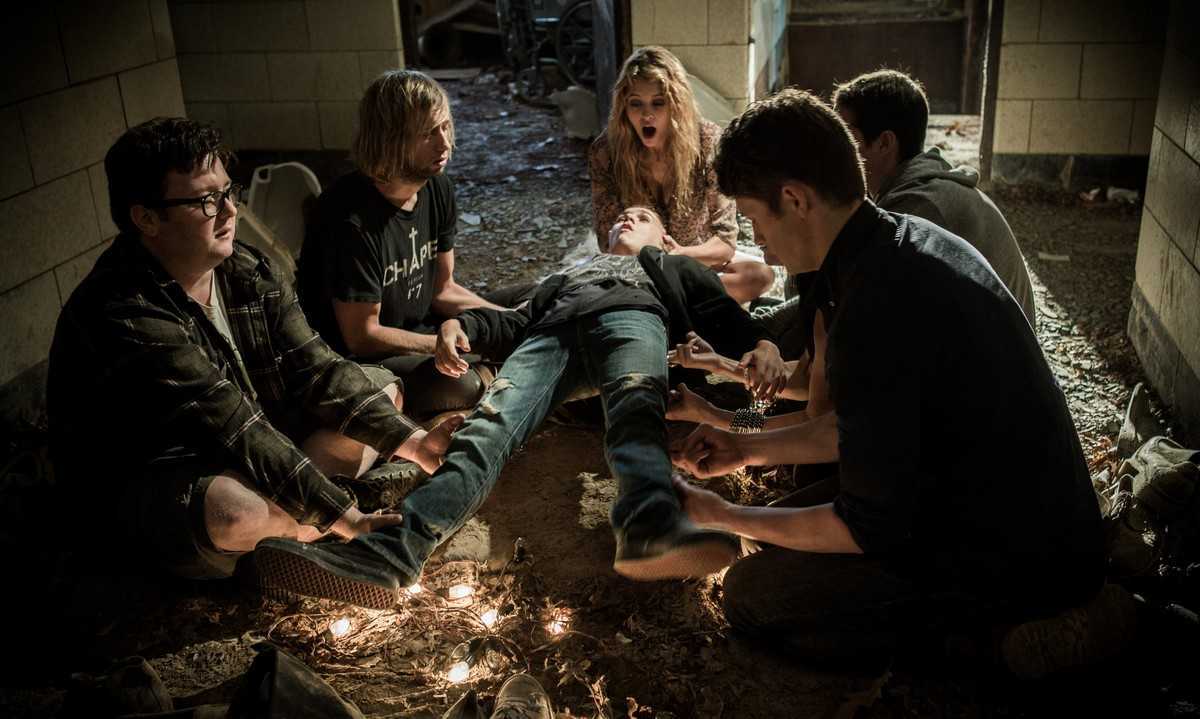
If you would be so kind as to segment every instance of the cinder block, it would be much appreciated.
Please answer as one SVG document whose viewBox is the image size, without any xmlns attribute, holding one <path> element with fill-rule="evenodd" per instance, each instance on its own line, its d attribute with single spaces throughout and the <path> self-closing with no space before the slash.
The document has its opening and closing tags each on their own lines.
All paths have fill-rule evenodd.
<svg viewBox="0 0 1200 719">
<path fill-rule="evenodd" d="M 1161 80 L 1159 87 L 1157 111 L 1155 125 L 1167 135 L 1180 144 L 1185 144 L 1191 106 L 1194 99 L 1200 96 L 1200 62 L 1173 45 L 1165 50 Z"/>
<path fill-rule="evenodd" d="M 0 263 L 0 293 L 51 269 L 56 265 L 79 254 L 99 242 L 93 199 L 87 172 L 83 170 L 41 186 L 0 203 L 0 252 L 6 259 Z"/>
<path fill-rule="evenodd" d="M 267 58 L 272 100 L 357 100 L 362 92 L 358 54 L 351 52 L 304 53 L 269 53 Z"/>
<path fill-rule="evenodd" d="M 149 6 L 157 56 L 160 60 L 175 57 L 176 51 L 173 31 L 171 25 L 171 17 L 166 0 L 149 0 Z"/>
<path fill-rule="evenodd" d="M 1135 285 L 1131 293 L 1131 309 L 1127 326 L 1127 332 L 1147 377 L 1161 397 L 1173 397 L 1177 368 L 1181 361 L 1178 350 L 1158 315 L 1158 307 L 1152 306 Z"/>
<path fill-rule="evenodd" d="M 165 60 L 119 74 L 119 79 L 126 120 L 131 127 L 157 116 L 180 117 L 185 116 L 185 110 L 177 62 L 173 57 Z"/>
<path fill-rule="evenodd" d="M 215 127 L 221 131 L 223 142 L 232 147 L 237 146 L 233 137 L 229 111 L 227 103 L 185 103 L 186 113 L 189 118 Z"/>
<path fill-rule="evenodd" d="M 222 53 L 212 54 L 179 55 L 178 60 L 179 72 L 185 102 L 234 101 L 265 101 L 271 96 L 265 55 L 254 53 Z"/>
<path fill-rule="evenodd" d="M 707 3 L 690 0 L 655 0 L 653 22 L 651 34 L 651 43 L 659 45 L 707 45 L 709 34 L 708 9 Z"/>
<path fill-rule="evenodd" d="M 1006 45 L 1001 48 L 1001 53 L 998 86 L 998 99 L 1074 98 L 1078 97 L 1081 50 L 1080 45 Z"/>
<path fill-rule="evenodd" d="M 1167 273 L 1163 288 L 1160 316 L 1185 361 L 1196 373 L 1200 373 L 1200 331 L 1200 312 L 1195 311 L 1200 305 L 1200 275 L 1181 249 L 1172 243 L 1167 254 Z"/>
<path fill-rule="evenodd" d="M 88 174 L 100 238 L 107 240 L 118 234 L 119 230 L 113 220 L 109 200 L 107 177 L 102 162 L 88 168 Z"/>
<path fill-rule="evenodd" d="M 635 47 L 645 46 L 656 43 L 653 36 L 656 0 L 639 0 L 631 3 L 631 40 Z"/>
<path fill-rule="evenodd" d="M 67 0 L 58 4 L 58 14 L 60 29 L 70 81 L 76 83 L 154 62 L 157 58 L 155 35 L 150 13 L 146 0 Z"/>
<path fill-rule="evenodd" d="M 220 41 L 213 33 L 213 5 L 207 2 L 186 2 L 179 0 L 169 0 L 168 7 L 173 38 L 177 54 L 216 52 L 220 49 L 218 45 Z"/>
<path fill-rule="evenodd" d="M 1197 202 L 1196 188 L 1200 188 L 1200 164 L 1192 160 L 1175 142 L 1156 131 L 1150 158 L 1145 204 L 1154 214 L 1171 238 L 1188 256 L 1192 256 L 1200 220 L 1200 202 Z"/>
<path fill-rule="evenodd" d="M 310 46 L 304 4 L 298 0 L 286 2 L 220 2 L 212 6 L 213 17 L 222 29 L 213 39 L 220 44 L 218 49 L 226 52 L 307 50 Z"/>
<path fill-rule="evenodd" d="M 1042 3 L 1038 40 L 1045 42 L 1113 42 L 1160 41 L 1165 28 L 1166 4 L 1163 0 L 1151 0 L 1147 2 L 1131 2 L 1127 0 L 1049 0 Z"/>
<path fill-rule="evenodd" d="M 369 51 L 358 53 L 359 60 L 361 88 L 365 89 L 371 82 L 385 71 L 403 69 L 404 65 L 403 56 L 400 51 Z"/>
<path fill-rule="evenodd" d="M 1161 304 L 1163 282 L 1167 271 L 1167 255 L 1171 242 L 1165 231 L 1151 211 L 1147 208 L 1143 210 L 1138 240 L 1135 270 L 1135 283 L 1152 307 L 1157 307 Z"/>
<path fill-rule="evenodd" d="M 114 141 L 125 130 L 125 121 L 116 77 L 109 77 L 29 100 L 19 105 L 35 181 L 40 184 L 95 163 L 100 160 Z"/>
<path fill-rule="evenodd" d="M 323 149 L 336 149 L 340 150 L 349 149 L 351 145 L 357 120 L 357 102 L 319 102 L 318 107 L 322 145 Z"/>
<path fill-rule="evenodd" d="M 8 197 L 32 187 L 34 183 L 27 149 L 18 111 L 15 107 L 0 108 L 0 198 Z"/>
<path fill-rule="evenodd" d="M 746 0 L 708 0 L 707 15 L 708 33 L 707 42 L 714 45 L 727 44 L 747 44 L 750 34 L 750 3 Z"/>
<path fill-rule="evenodd" d="M 6 329 L 0 334 L 0 384 L 6 383 L 47 357 L 60 308 L 55 276 L 50 272 L 46 272 L 17 288 L 0 295 L 0 321 Z"/>
<path fill-rule="evenodd" d="M 1156 98 L 1162 68 L 1163 50 L 1161 44 L 1146 43 L 1142 44 L 1089 44 L 1084 46 L 1080 96 L 1085 99 L 1130 98 Z"/>
<path fill-rule="evenodd" d="M 1052 154 L 1124 154 L 1128 152 L 1134 102 L 1121 100 L 1039 100 L 1032 103 L 1029 152 Z"/>
<path fill-rule="evenodd" d="M 5 48 L 5 62 L 0 63 L 0 105 L 4 105 L 68 86 L 68 78 L 57 25 L 51 3 L 24 6 L 20 23 L 10 20 L 0 23 L 0 45 Z"/>
<path fill-rule="evenodd" d="M 748 45 L 695 46 L 681 45 L 667 48 L 676 55 L 689 72 L 699 77 L 727 99 L 747 97 L 751 94 L 748 77 Z"/>
<path fill-rule="evenodd" d="M 1151 147 L 1151 140 L 1153 135 L 1156 100 L 1136 100 L 1134 107 L 1134 113 L 1131 131 L 1129 155 L 1149 155 Z"/>
<path fill-rule="evenodd" d="M 92 269 L 100 255 L 111 242 L 105 241 L 80 255 L 57 266 L 54 271 L 61 303 L 64 306 L 72 293 Z"/>
<path fill-rule="evenodd" d="M 1038 32 L 1041 8 L 1041 0 L 1008 0 L 1004 6 L 1004 11 L 1002 35 L 1002 44 L 1018 42 L 1036 42 L 1038 38 Z"/>
<path fill-rule="evenodd" d="M 1023 154 L 1029 152 L 1030 123 L 1032 102 L 1027 100 L 996 100 L 996 117 L 994 131 L 993 151 L 999 153 L 1008 153 Z"/>
<path fill-rule="evenodd" d="M 313 50 L 393 50 L 402 48 L 397 4 L 392 0 L 305 0 L 310 46 Z"/>
<path fill-rule="evenodd" d="M 237 149 L 290 150 L 321 148 L 318 117 L 315 103 L 234 103 L 230 105 L 231 121 Z"/>
</svg>

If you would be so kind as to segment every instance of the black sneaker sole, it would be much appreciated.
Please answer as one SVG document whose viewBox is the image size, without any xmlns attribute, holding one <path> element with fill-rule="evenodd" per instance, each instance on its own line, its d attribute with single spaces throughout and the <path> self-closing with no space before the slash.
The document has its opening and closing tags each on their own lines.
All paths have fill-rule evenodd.
<svg viewBox="0 0 1200 719">
<path fill-rule="evenodd" d="M 268 595 L 290 601 L 292 594 L 339 601 L 370 609 L 389 609 L 397 604 L 400 592 L 377 584 L 347 576 L 297 553 L 271 546 L 261 546 L 254 551 L 261 589 Z"/>
<path fill-rule="evenodd" d="M 704 577 L 728 566 L 738 557 L 738 546 L 727 540 L 715 538 L 678 546 L 656 556 L 636 559 L 616 559 L 613 566 L 617 573 L 634 580 L 647 581 Z"/>
</svg>

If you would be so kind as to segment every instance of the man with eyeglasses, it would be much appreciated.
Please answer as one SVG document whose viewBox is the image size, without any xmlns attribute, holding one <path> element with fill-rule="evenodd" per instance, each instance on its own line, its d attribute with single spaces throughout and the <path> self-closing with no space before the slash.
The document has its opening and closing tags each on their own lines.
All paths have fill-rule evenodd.
<svg viewBox="0 0 1200 719">
<path fill-rule="evenodd" d="M 440 374 L 433 367 L 435 332 L 441 320 L 475 307 L 501 309 L 454 281 L 454 244 L 458 214 L 453 184 L 444 172 L 454 146 L 454 130 L 447 96 L 437 81 L 412 69 L 384 72 L 369 85 L 359 105 L 359 117 L 351 153 L 356 169 L 335 181 L 318 199 L 307 226 L 298 269 L 300 301 L 313 326 L 334 349 L 352 358 L 380 363 L 404 382 L 408 412 L 421 421 L 442 412 L 473 407 L 493 374 L 475 358 L 471 370 L 453 379 Z"/>
<path fill-rule="evenodd" d="M 284 536 L 308 542 L 330 533 L 346 538 L 401 521 L 397 514 L 364 515 L 330 476 L 360 474 L 380 458 L 404 457 L 431 472 L 439 463 L 457 419 L 425 432 L 399 412 L 402 399 L 385 369 L 361 367 L 338 356 L 309 328 L 292 290 L 255 250 L 234 241 L 241 188 L 231 183 L 225 167 L 229 157 L 216 130 L 183 118 L 158 118 L 129 129 L 105 155 L 111 216 L 121 232 L 69 298 L 58 320 L 49 362 L 48 397 L 52 457 L 62 485 L 88 514 L 79 526 L 104 526 L 114 544 L 139 552 L 149 561 L 185 578 L 229 577 L 238 559 L 264 537 Z"/>
</svg>

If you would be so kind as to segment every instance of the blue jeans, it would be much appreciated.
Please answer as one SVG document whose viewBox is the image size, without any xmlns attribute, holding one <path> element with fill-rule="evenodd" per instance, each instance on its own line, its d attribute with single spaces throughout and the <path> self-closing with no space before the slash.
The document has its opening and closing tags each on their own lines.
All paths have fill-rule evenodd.
<svg viewBox="0 0 1200 719">
<path fill-rule="evenodd" d="M 618 495 L 610 514 L 613 528 L 651 536 L 670 527 L 680 515 L 680 506 L 672 488 L 665 421 L 667 332 L 659 315 L 639 310 L 617 310 L 583 318 L 538 331 L 526 338 L 504 364 L 496 379 L 450 443 L 443 465 L 430 480 L 407 497 L 400 508 L 404 523 L 355 539 L 382 557 L 409 581 L 416 581 L 429 555 L 478 511 L 510 455 L 535 432 L 552 409 L 583 385 L 600 390 L 605 416 L 605 458 L 618 484 Z"/>
</svg>

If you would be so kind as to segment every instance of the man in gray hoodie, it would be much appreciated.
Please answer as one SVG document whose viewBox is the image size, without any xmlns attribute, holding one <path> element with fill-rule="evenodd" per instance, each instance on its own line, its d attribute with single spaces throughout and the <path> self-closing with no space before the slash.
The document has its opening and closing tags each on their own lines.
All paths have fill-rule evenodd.
<svg viewBox="0 0 1200 719">
<path fill-rule="evenodd" d="M 978 172 L 969 166 L 953 168 L 936 147 L 924 150 L 929 111 L 928 100 L 920 83 L 900 71 L 880 70 L 862 75 L 836 87 L 832 97 L 833 106 L 850 128 L 863 160 L 869 195 L 880 208 L 929 220 L 966 240 L 982 254 L 1022 309 L 1031 326 L 1036 330 L 1036 309 L 1028 270 L 1010 226 L 992 200 L 977 188 Z M 766 324 L 787 359 L 797 359 L 810 340 L 811 326 L 800 318 L 811 317 L 811 312 L 798 312 L 805 293 L 805 277 L 797 277 L 798 295 L 785 303 L 759 311 L 756 316 Z"/>
<path fill-rule="evenodd" d="M 952 168 L 936 147 L 923 151 L 930 108 L 921 83 L 901 72 L 890 69 L 864 74 L 835 88 L 831 103 L 849 126 L 864 162 L 869 192 L 881 209 L 918 216 L 933 222 L 966 240 L 981 253 L 1017 301 L 1032 326 L 1036 329 L 1036 312 L 1029 273 L 1010 226 L 992 200 L 977 188 L 979 171 L 967 166 Z"/>
</svg>

